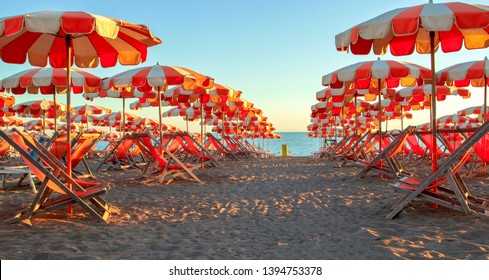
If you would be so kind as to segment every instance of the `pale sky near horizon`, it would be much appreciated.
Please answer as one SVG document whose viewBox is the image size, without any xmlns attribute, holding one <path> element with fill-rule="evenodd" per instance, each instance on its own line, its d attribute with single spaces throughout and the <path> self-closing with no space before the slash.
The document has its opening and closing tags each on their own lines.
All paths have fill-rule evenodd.
<svg viewBox="0 0 489 280">
<path fill-rule="evenodd" d="M 322 76 L 335 70 L 357 62 L 378 59 L 373 55 L 360 56 L 336 51 L 334 40 L 335 35 L 359 23 L 396 8 L 425 4 L 428 0 L 414 0 L 392 1 L 382 0 L 360 1 L 342 1 L 306 0 L 302 1 L 280 0 L 253 0 L 241 1 L 217 0 L 201 1 L 195 0 L 177 1 L 151 0 L 138 2 L 121 0 L 93 1 L 56 1 L 52 0 L 8 2 L 1 0 L 2 7 L 7 7 L 0 12 L 0 18 L 42 10 L 83 11 L 121 19 L 133 23 L 147 25 L 155 36 L 163 40 L 163 44 L 149 48 L 147 62 L 137 66 L 119 66 L 108 68 L 83 69 L 102 77 L 111 76 L 135 67 L 148 66 L 156 63 L 186 67 L 212 77 L 217 82 L 242 91 L 242 97 L 254 103 L 256 107 L 260 108 L 279 131 L 306 131 L 306 127 L 310 122 L 310 106 L 316 103 L 315 93 L 324 88 L 321 84 Z M 462 51 L 446 54 L 439 51 L 436 55 L 436 65 L 438 70 L 457 63 L 482 59 L 489 54 L 489 49 Z M 482 89 L 474 89 L 471 100 L 463 100 L 457 97 L 449 97 L 447 102 L 438 106 L 438 116 L 455 113 L 459 109 L 482 104 Z M 381 58 L 413 62 L 429 68 L 429 55 L 415 54 L 409 56 L 397 57 L 386 55 Z M 0 79 L 30 68 L 30 64 L 16 65 L 0 62 Z M 101 99 L 94 102 L 117 111 L 122 108 L 122 100 Z M 428 112 L 414 112 L 415 118 L 405 124 L 416 124 L 429 121 Z M 147 109 L 132 113 L 157 118 L 157 109 Z M 178 117 L 164 119 L 164 122 L 184 128 L 184 122 Z M 77 95 L 72 98 L 74 106 L 90 103 Z M 16 97 L 17 102 L 31 100 L 36 97 L 24 95 Z M 477 0 L 471 3 L 489 4 L 487 0 Z M 198 123 L 189 126 L 197 132 Z M 399 125 L 395 120 L 389 128 Z"/>
</svg>

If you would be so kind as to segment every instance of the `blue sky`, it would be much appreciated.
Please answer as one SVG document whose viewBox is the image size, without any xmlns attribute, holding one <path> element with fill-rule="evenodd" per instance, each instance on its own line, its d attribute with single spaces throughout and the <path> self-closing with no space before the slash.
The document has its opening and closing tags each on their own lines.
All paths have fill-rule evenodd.
<svg viewBox="0 0 489 280">
<path fill-rule="evenodd" d="M 146 25 L 152 30 L 153 34 L 163 40 L 163 44 L 149 49 L 147 62 L 136 67 L 158 63 L 186 67 L 215 78 L 216 82 L 241 90 L 244 98 L 254 103 L 256 107 L 263 109 L 264 113 L 279 131 L 305 131 L 310 119 L 310 106 L 316 103 L 315 93 L 322 89 L 321 77 L 337 69 L 357 62 L 377 59 L 374 55 L 360 56 L 337 52 L 334 43 L 335 35 L 359 23 L 396 8 L 427 3 L 419 0 L 401 1 L 373 0 L 369 1 L 344 1 L 340 2 L 319 0 L 293 1 L 289 0 L 247 1 L 212 0 L 204 1 L 189 0 L 183 1 L 140 1 L 141 5 L 136 5 L 137 1 L 112 0 L 98 1 L 87 0 L 83 1 L 26 1 L 16 2 L 0 0 L 3 8 L 0 17 L 4 17 L 43 10 L 61 10 L 84 11 Z M 438 52 L 436 58 L 438 70 L 456 63 L 482 59 L 489 54 L 489 49 L 470 51 L 463 49 L 459 52 L 448 54 Z M 482 90 L 476 88 L 470 101 L 452 97 L 438 109 L 438 116 L 454 113 L 458 109 L 482 104 Z M 381 58 L 413 62 L 429 68 L 429 55 L 414 54 L 406 57 L 394 57 L 386 55 Z M 0 79 L 31 67 L 27 65 L 14 65 L 0 62 Z M 132 68 L 128 66 L 117 66 L 110 68 L 98 68 L 86 70 L 102 77 L 110 76 Z M 123 103 L 118 100 L 98 100 L 94 102 L 118 111 Z M 415 118 L 407 123 L 428 122 L 428 112 L 415 112 Z M 168 118 L 164 122 L 184 128 L 184 122 L 177 118 Z M 156 108 L 135 112 L 157 118 Z M 73 96 L 73 105 L 80 105 L 87 102 L 80 96 Z M 17 96 L 18 103 L 34 97 L 31 96 Z M 195 122 L 189 126 L 196 131 L 198 126 Z M 395 121 L 389 127 L 397 125 Z"/>
</svg>

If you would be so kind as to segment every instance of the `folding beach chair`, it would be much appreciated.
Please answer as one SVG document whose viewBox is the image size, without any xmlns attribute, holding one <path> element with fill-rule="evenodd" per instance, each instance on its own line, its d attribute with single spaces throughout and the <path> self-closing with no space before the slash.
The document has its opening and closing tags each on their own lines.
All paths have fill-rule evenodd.
<svg viewBox="0 0 489 280">
<path fill-rule="evenodd" d="M 1 139 L 0 140 L 0 158 L 7 159 L 8 159 L 11 153 L 10 148 L 10 144 L 8 142 Z"/>
<path fill-rule="evenodd" d="M 102 134 L 100 133 L 83 133 L 75 144 L 72 151 L 71 157 L 71 161 L 73 172 L 84 177 L 89 177 L 94 178 L 93 174 L 90 168 L 86 159 L 86 156 L 89 152 L 96 144 L 101 138 Z M 83 162 L 85 169 L 88 174 L 85 174 L 79 170 L 74 169 L 82 162 Z"/>
<path fill-rule="evenodd" d="M 191 160 L 190 163 L 194 163 L 194 164 L 198 163 L 206 165 L 210 164 L 216 167 L 223 167 L 223 165 L 202 146 L 190 135 L 186 132 L 182 132 L 174 135 L 175 139 L 180 143 L 181 147 L 187 154 Z"/>
<path fill-rule="evenodd" d="M 192 171 L 200 167 L 200 165 L 191 165 L 182 163 L 174 154 L 170 152 L 158 141 L 149 133 L 145 132 L 146 133 L 133 133 L 129 136 L 140 149 L 147 161 L 146 167 L 142 170 L 142 178 L 146 178 L 147 181 L 156 180 L 160 183 L 169 183 L 174 179 L 178 177 L 189 180 L 193 179 L 195 181 L 199 183 L 203 183 Z"/>
<path fill-rule="evenodd" d="M 477 144 L 483 144 L 488 141 L 489 123 L 488 121 L 479 128 L 439 166 L 437 171 L 429 176 L 422 180 L 414 177 L 403 177 L 394 187 L 409 193 L 398 202 L 387 216 L 387 218 L 395 218 L 413 199 L 417 197 L 442 206 L 463 212 L 468 215 L 483 216 L 489 216 L 489 200 L 477 197 L 470 192 L 462 178 L 459 171 L 466 161 L 471 152 Z"/>
<path fill-rule="evenodd" d="M 57 159 L 64 160 L 65 157 L 67 153 L 67 146 L 66 144 L 68 140 L 68 135 L 65 133 L 58 133 L 58 132 L 54 134 L 52 138 L 47 141 L 45 147 L 47 147 L 51 154 L 55 156 Z M 71 147 L 74 147 L 81 135 L 82 134 L 77 132 L 71 134 Z"/>
<path fill-rule="evenodd" d="M 19 131 L 14 128 L 10 134 L 0 131 L 0 136 L 10 143 L 19 153 L 24 162 L 41 183 L 32 203 L 29 208 L 23 211 L 7 221 L 11 223 L 21 222 L 31 225 L 31 218 L 59 209 L 65 208 L 69 205 L 75 204 L 80 206 L 100 221 L 106 222 L 110 212 L 110 205 L 100 196 L 107 192 L 108 185 L 103 186 L 101 182 L 88 182 L 69 177 L 66 172 L 66 166 L 54 156 L 43 146 L 28 134 L 24 132 Z M 35 152 L 39 160 L 32 157 L 29 153 L 29 149 Z"/>
<path fill-rule="evenodd" d="M 400 152 L 409 134 L 413 133 L 417 129 L 413 126 L 409 126 L 403 130 L 388 146 L 383 148 L 381 152 L 371 161 L 357 161 L 363 168 L 357 176 L 358 177 L 364 177 L 368 172 L 373 171 L 378 173 L 384 175 L 396 178 L 401 176 L 402 174 L 406 175 L 407 174 L 401 164 L 397 156 Z M 388 144 L 385 141 L 384 144 Z"/>
<path fill-rule="evenodd" d="M 110 150 L 95 169 L 97 173 L 104 165 L 108 165 L 108 169 L 112 169 L 121 170 L 129 168 L 137 167 L 137 163 L 132 155 L 131 149 L 134 145 L 134 141 L 128 134 L 124 134 L 126 135 L 120 139 L 116 142 L 110 144 Z"/>
<path fill-rule="evenodd" d="M 204 145 L 205 148 L 209 150 L 209 146 L 211 144 L 214 148 L 215 153 L 212 155 L 217 156 L 221 156 L 223 155 L 233 160 L 238 160 L 238 157 L 237 157 L 235 152 L 232 151 L 222 143 L 213 135 L 209 133 L 206 134 L 207 141 L 206 144 L 208 144 L 208 145 Z"/>
</svg>

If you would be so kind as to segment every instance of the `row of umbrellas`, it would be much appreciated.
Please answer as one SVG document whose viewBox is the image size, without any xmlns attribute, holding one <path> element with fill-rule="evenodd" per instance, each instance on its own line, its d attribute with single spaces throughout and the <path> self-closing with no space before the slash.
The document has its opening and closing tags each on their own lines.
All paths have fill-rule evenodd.
<svg viewBox="0 0 489 280">
<path fill-rule="evenodd" d="M 436 107 L 437 99 L 443 100 L 440 87 L 443 83 L 449 86 L 459 86 L 464 85 L 483 86 L 485 91 L 484 104 L 483 108 L 486 110 L 487 83 L 489 78 L 489 67 L 486 59 L 479 61 L 455 65 L 437 73 L 435 66 L 435 53 L 440 47 L 443 52 L 452 52 L 459 51 L 464 45 L 466 49 L 480 49 L 489 47 L 489 5 L 478 5 L 455 2 L 449 3 L 434 3 L 430 0 L 427 4 L 397 9 L 387 12 L 351 28 L 337 35 L 335 39 L 336 49 L 340 51 L 347 51 L 357 55 L 365 55 L 372 52 L 377 55 L 383 55 L 388 51 L 395 56 L 411 55 L 415 50 L 421 54 L 430 54 L 431 65 L 429 69 L 415 64 L 379 60 L 362 62 L 345 67 L 324 76 L 322 82 L 323 86 L 328 86 L 331 90 L 331 98 L 323 101 L 331 101 L 333 106 L 339 100 L 338 96 L 350 98 L 355 98 L 353 111 L 357 112 L 357 96 L 372 100 L 372 96 L 378 96 L 378 116 L 379 125 L 383 115 L 381 95 L 389 96 L 389 89 L 395 89 L 399 87 L 421 87 L 428 84 L 430 91 L 427 101 L 424 95 L 415 98 L 415 90 L 411 90 L 411 100 L 419 101 L 416 106 L 423 106 L 430 109 L 430 125 L 432 132 L 432 142 L 436 141 Z M 432 171 L 437 171 L 437 162 L 436 153 L 432 153 Z M 406 103 L 406 96 L 400 95 L 390 99 L 399 102 L 403 96 Z M 334 113 L 340 114 L 344 109 L 336 109 Z M 469 96 L 468 92 L 462 92 L 462 96 Z"/>
<path fill-rule="evenodd" d="M 114 66 L 118 62 L 123 65 L 134 65 L 145 61 L 147 48 L 159 44 L 161 40 L 153 36 L 146 26 L 132 24 L 119 20 L 81 12 L 58 12 L 46 11 L 17 16 L 1 22 L 3 28 L 0 32 L 4 40 L 0 43 L 1 57 L 3 61 L 11 63 L 24 63 L 26 56 L 34 66 L 46 66 L 48 58 L 52 68 L 46 67 L 24 71 L 2 80 L 0 87 L 0 91 L 8 91 L 14 94 L 32 93 L 53 94 L 54 110 L 39 110 L 38 104 L 28 104 L 24 107 L 17 106 L 11 110 L 29 117 L 43 115 L 46 111 L 54 120 L 54 127 L 57 127 L 57 118 L 64 110 L 64 105 L 56 101 L 56 94 L 67 93 L 67 107 L 70 108 L 70 93 L 85 93 L 85 98 L 90 99 L 97 97 L 117 97 L 123 99 L 122 123 L 125 123 L 125 98 L 138 97 L 141 104 L 158 105 L 159 113 L 160 134 L 162 130 L 161 112 L 162 94 L 166 93 L 169 85 L 177 85 L 180 90 L 194 93 L 202 105 L 210 92 L 221 96 L 237 91 L 222 85 L 214 85 L 214 80 L 197 72 L 181 67 L 157 65 L 129 70 L 109 78 L 101 79 L 89 73 L 70 67 L 73 63 L 80 67 L 95 67 L 100 64 L 104 67 Z M 242 106 L 243 101 L 237 98 L 223 101 L 227 103 L 235 103 L 231 106 L 220 106 L 221 111 L 225 107 L 226 111 Z M 247 116 L 237 113 L 235 114 L 243 120 L 250 118 L 256 121 L 262 116 L 255 111 Z M 171 105 L 179 105 L 179 110 L 193 108 L 186 104 L 172 102 Z M 206 101 L 205 106 L 217 112 L 216 104 L 209 106 L 210 102 Z M 68 123 L 71 123 L 72 110 L 66 113 Z M 213 115 L 207 113 L 208 119 Z M 43 47 L 38 46 L 42 43 Z"/>
</svg>

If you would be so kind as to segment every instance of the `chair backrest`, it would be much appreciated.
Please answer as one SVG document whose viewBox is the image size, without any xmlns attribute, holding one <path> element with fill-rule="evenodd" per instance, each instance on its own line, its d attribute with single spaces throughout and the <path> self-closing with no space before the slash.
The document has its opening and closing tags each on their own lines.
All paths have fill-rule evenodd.
<svg viewBox="0 0 489 280">
<path fill-rule="evenodd" d="M 486 134 L 475 144 L 474 149 L 476 153 L 480 158 L 481 160 L 485 162 L 489 162 L 489 134 Z"/>
<path fill-rule="evenodd" d="M 45 180 L 46 176 L 46 172 L 50 172 L 43 167 L 36 164 L 40 164 L 32 157 L 29 153 L 29 148 L 25 141 L 28 141 L 35 145 L 34 141 L 36 141 L 26 132 L 13 131 L 1 136 L 6 140 L 14 142 L 16 146 L 20 149 L 19 152 L 20 156 L 26 165 L 31 171 L 41 182 Z M 53 180 L 47 180 L 47 186 L 56 192 L 60 193 L 64 193 L 57 185 Z M 3 131 L 0 133 L 4 133 Z"/>
<path fill-rule="evenodd" d="M 414 134 L 409 134 L 406 139 L 406 141 L 408 144 L 412 152 L 417 155 L 424 156 L 426 153 L 425 149 L 419 144 L 417 136 Z"/>
<path fill-rule="evenodd" d="M 2 157 L 6 155 L 10 148 L 10 144 L 6 141 L 1 141 L 0 144 L 0 157 Z"/>
<path fill-rule="evenodd" d="M 49 149 L 52 155 L 59 159 L 63 158 L 67 153 L 67 146 L 68 136 L 65 132 L 65 134 L 57 134 L 52 137 L 55 137 Z M 79 137 L 79 133 L 72 133 L 70 138 L 72 142 L 72 147 L 78 141 Z"/>
<path fill-rule="evenodd" d="M 84 133 L 79 139 L 74 148 L 72 152 L 71 157 L 72 168 L 74 168 L 81 162 L 83 158 L 100 139 L 101 138 L 101 134 L 89 133 Z"/>
</svg>

